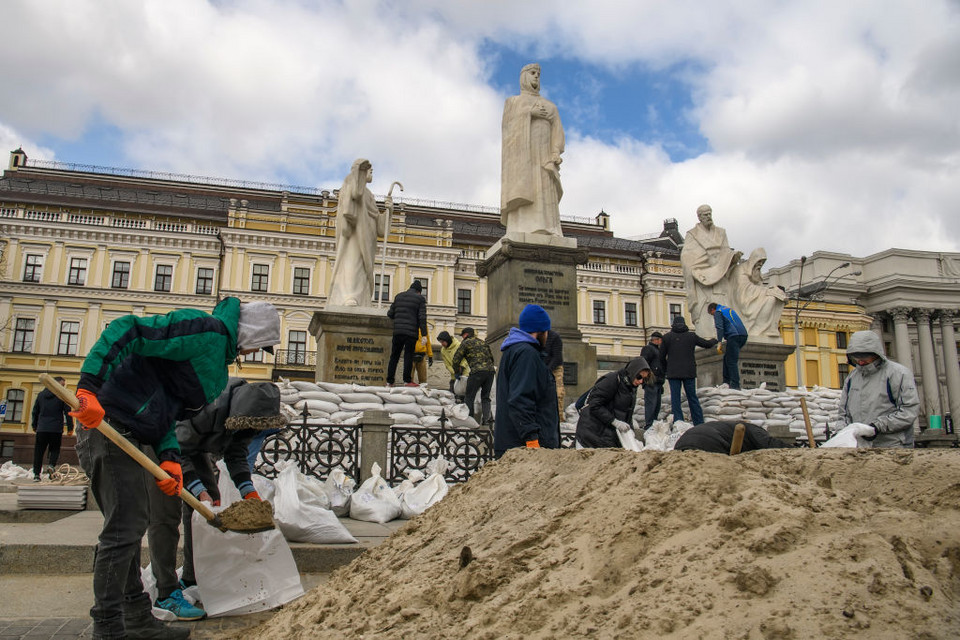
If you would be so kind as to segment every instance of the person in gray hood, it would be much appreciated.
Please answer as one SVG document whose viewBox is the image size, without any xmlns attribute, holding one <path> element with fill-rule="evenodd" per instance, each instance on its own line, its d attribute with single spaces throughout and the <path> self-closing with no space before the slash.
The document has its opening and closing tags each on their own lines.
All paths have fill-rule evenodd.
<svg viewBox="0 0 960 640">
<path fill-rule="evenodd" d="M 880 337 L 872 331 L 854 332 L 849 341 L 847 351 L 848 361 L 856 367 L 844 383 L 840 399 L 841 418 L 844 426 L 854 423 L 862 423 L 862 432 L 856 434 L 871 442 L 874 448 L 906 447 L 912 449 L 914 442 L 913 426 L 918 417 L 920 404 L 914 376 L 908 368 L 887 358 Z"/>
</svg>

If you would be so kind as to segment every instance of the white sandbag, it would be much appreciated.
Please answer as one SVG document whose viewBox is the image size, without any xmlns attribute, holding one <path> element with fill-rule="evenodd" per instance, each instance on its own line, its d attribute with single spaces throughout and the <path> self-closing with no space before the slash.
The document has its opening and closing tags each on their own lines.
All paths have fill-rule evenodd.
<svg viewBox="0 0 960 640">
<path fill-rule="evenodd" d="M 393 393 L 381 392 L 376 395 L 386 404 L 413 404 L 417 402 L 417 398 L 411 395 L 407 395 L 398 393 Z"/>
<path fill-rule="evenodd" d="M 373 463 L 371 470 L 371 476 L 360 485 L 351 498 L 350 511 L 350 517 L 359 520 L 380 523 L 384 523 L 396 519 L 401 514 L 401 505 L 394 492 L 387 482 L 380 475 L 380 467 L 378 463 Z"/>
<path fill-rule="evenodd" d="M 449 408 L 442 405 L 419 405 L 424 416 L 438 416 L 445 412 L 445 413 L 449 415 Z"/>
<path fill-rule="evenodd" d="M 294 406 L 294 408 L 301 413 L 306 405 L 309 412 L 318 411 L 322 411 L 329 415 L 340 410 L 340 406 L 334 403 L 322 400 L 314 399 L 307 399 L 297 402 Z"/>
<path fill-rule="evenodd" d="M 420 416 L 404 413 L 395 412 L 388 415 L 393 419 L 395 424 L 403 423 L 406 424 L 419 424 L 421 419 Z"/>
<path fill-rule="evenodd" d="M 348 384 L 325 382 L 322 381 L 317 383 L 320 388 L 327 391 L 340 395 L 344 393 L 353 392 L 354 388 L 352 384 Z"/>
<path fill-rule="evenodd" d="M 444 478 L 444 474 L 448 466 L 448 462 L 444 458 L 440 457 L 428 463 L 427 468 L 430 475 L 419 484 L 403 493 L 401 501 L 401 518 L 408 519 L 420 514 L 447 495 L 449 488 Z"/>
<path fill-rule="evenodd" d="M 321 483 L 315 479 L 304 475 L 292 464 L 279 473 L 275 482 L 276 492 L 274 503 L 274 519 L 288 541 L 321 544 L 356 543 L 357 541 L 341 523 L 330 508 L 330 501 Z"/>
<path fill-rule="evenodd" d="M 400 404 L 390 403 L 389 404 L 385 403 L 382 408 L 389 413 L 403 413 L 413 415 L 418 417 L 423 415 L 424 411 L 422 407 L 415 403 Z"/>
<path fill-rule="evenodd" d="M 420 425 L 427 428 L 438 427 L 440 426 L 440 417 L 436 415 L 424 415 L 420 420 Z"/>
<path fill-rule="evenodd" d="M 338 516 L 345 516 L 349 514 L 350 501 L 355 488 L 355 480 L 347 475 L 343 469 L 337 467 L 332 470 L 323 484 L 323 488 L 328 498 L 330 505 L 330 509 Z"/>
<path fill-rule="evenodd" d="M 366 404 L 383 404 L 383 401 L 380 396 L 374 393 L 350 392 L 340 393 L 341 400 L 346 403 L 357 404 L 363 403 Z"/>
<path fill-rule="evenodd" d="M 256 491 L 264 501 L 270 501 L 272 504 L 275 493 L 274 481 L 259 474 L 253 474 L 251 480 L 254 485 Z"/>
<path fill-rule="evenodd" d="M 466 392 L 466 388 L 468 376 L 461 376 L 454 381 L 453 392 L 455 396 L 464 396 Z"/>
<path fill-rule="evenodd" d="M 871 448 L 873 443 L 856 436 L 854 432 L 861 424 L 859 423 L 852 423 L 846 426 L 830 439 L 820 445 L 821 447 L 838 448 Z"/>
<path fill-rule="evenodd" d="M 424 395 L 417 398 L 417 404 L 421 406 L 440 406 L 442 403 L 440 398 L 436 397 L 432 397 Z"/>
<path fill-rule="evenodd" d="M 465 419 L 469 417 L 469 409 L 466 404 L 460 403 L 454 405 L 447 411 L 447 415 L 452 418 Z"/>
<path fill-rule="evenodd" d="M 417 386 L 418 387 L 397 387 L 391 388 L 391 393 L 407 395 L 413 396 L 417 398 L 424 396 L 425 392 L 421 387 Z"/>
<path fill-rule="evenodd" d="M 479 427 L 479 423 L 472 417 L 468 416 L 464 418 L 452 417 L 450 419 L 450 425 L 455 428 L 459 428 L 474 429 Z"/>
<path fill-rule="evenodd" d="M 347 420 L 356 418 L 360 415 L 360 411 L 349 411 L 341 410 L 331 414 L 330 419 L 335 423 L 343 423 Z"/>
<path fill-rule="evenodd" d="M 383 404 L 379 402 L 374 403 L 372 402 L 362 402 L 358 403 L 344 402 L 340 406 L 340 410 L 345 411 L 354 411 L 359 412 L 371 410 L 383 410 Z"/>
<path fill-rule="evenodd" d="M 299 391 L 318 391 L 322 389 L 317 383 L 305 381 L 298 381 L 290 381 L 288 384 Z"/>
<path fill-rule="evenodd" d="M 634 451 L 638 452 L 643 450 L 644 446 L 638 442 L 632 429 L 628 429 L 625 433 L 617 429 L 617 434 L 623 448 L 629 451 Z"/>
<path fill-rule="evenodd" d="M 299 394 L 301 399 L 321 400 L 339 405 L 341 401 L 340 395 L 323 390 L 318 390 L 316 391 L 304 391 Z"/>
<path fill-rule="evenodd" d="M 394 488 L 394 492 L 398 499 L 402 502 L 403 494 L 414 487 L 415 485 L 423 480 L 425 476 L 420 470 L 414 469 L 409 469 L 405 472 L 406 478 L 401 483 Z"/>
</svg>

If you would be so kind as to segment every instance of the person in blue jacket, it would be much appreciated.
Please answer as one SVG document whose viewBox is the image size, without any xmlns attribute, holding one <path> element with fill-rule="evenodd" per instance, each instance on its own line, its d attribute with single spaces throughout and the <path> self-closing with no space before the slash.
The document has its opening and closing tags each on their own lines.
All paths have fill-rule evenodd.
<svg viewBox="0 0 960 640">
<path fill-rule="evenodd" d="M 740 351 L 747 341 L 748 337 L 748 332 L 736 311 L 729 307 L 715 303 L 710 303 L 707 309 L 709 314 L 713 316 L 717 333 L 717 338 L 720 343 L 718 349 L 723 355 L 723 382 L 728 384 L 731 389 L 741 389 L 738 361 Z"/>
<path fill-rule="evenodd" d="M 509 448 L 559 448 L 560 441 L 558 403 L 554 378 L 541 356 L 551 325 L 549 314 L 539 305 L 529 304 L 521 311 L 518 321 L 519 328 L 512 326 L 501 347 L 500 369 L 497 378 L 497 408 L 494 433 L 494 458 L 500 458 Z"/>
</svg>

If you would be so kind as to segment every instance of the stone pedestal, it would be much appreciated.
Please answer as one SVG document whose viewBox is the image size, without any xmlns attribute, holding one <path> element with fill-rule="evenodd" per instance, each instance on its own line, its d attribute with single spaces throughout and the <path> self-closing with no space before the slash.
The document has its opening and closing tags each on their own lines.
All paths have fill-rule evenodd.
<svg viewBox="0 0 960 640">
<path fill-rule="evenodd" d="M 374 462 L 381 466 L 381 477 L 387 478 L 391 474 L 388 466 L 389 434 L 393 421 L 386 411 L 376 410 L 363 411 L 360 423 L 362 430 L 360 453 L 360 484 L 371 476 L 371 468 Z"/>
<path fill-rule="evenodd" d="M 577 292 L 577 265 L 587 263 L 588 251 L 576 247 L 573 239 L 534 234 L 522 234 L 523 243 L 514 235 L 504 237 L 488 250 L 486 259 L 477 264 L 477 275 L 487 278 L 487 340 L 499 364 L 500 346 L 512 326 L 517 326 L 520 311 L 528 304 L 539 304 L 550 314 L 552 329 L 563 339 L 564 375 L 567 401 L 572 402 L 595 383 L 597 374 L 596 348 L 584 342 L 578 327 Z"/>
<path fill-rule="evenodd" d="M 784 369 L 784 364 L 788 356 L 794 353 L 795 349 L 793 345 L 753 343 L 749 342 L 741 349 L 739 360 L 741 387 L 745 389 L 757 388 L 766 381 L 766 388 L 772 391 L 783 391 L 786 387 Z M 716 386 L 723 383 L 722 361 L 724 357 L 716 352 L 716 348 L 709 349 L 697 349 L 696 355 L 697 367 L 697 386 Z"/>
<path fill-rule="evenodd" d="M 318 348 L 316 374 L 318 380 L 342 383 L 356 383 L 366 385 L 385 385 L 392 340 L 392 320 L 386 317 L 386 310 L 349 307 L 329 307 L 325 310 L 315 312 L 308 329 L 316 337 Z"/>
</svg>

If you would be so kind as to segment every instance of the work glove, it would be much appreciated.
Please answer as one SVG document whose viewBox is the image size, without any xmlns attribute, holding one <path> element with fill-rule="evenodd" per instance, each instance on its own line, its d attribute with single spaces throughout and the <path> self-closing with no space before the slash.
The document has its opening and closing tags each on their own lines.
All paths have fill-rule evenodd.
<svg viewBox="0 0 960 640">
<path fill-rule="evenodd" d="M 183 487 L 183 476 L 181 464 L 168 459 L 160 463 L 160 468 L 166 472 L 171 477 L 167 479 L 156 479 L 156 483 L 159 489 L 165 494 L 169 496 L 178 496 Z"/>
<path fill-rule="evenodd" d="M 717 353 L 722 355 L 724 353 L 725 347 L 725 342 L 719 342 L 717 345 Z"/>
<path fill-rule="evenodd" d="M 78 408 L 70 412 L 69 415 L 77 419 L 83 428 L 88 429 L 96 428 L 104 418 L 105 413 L 95 394 L 88 390 L 84 389 L 79 389 L 76 394 L 80 404 Z"/>
<path fill-rule="evenodd" d="M 874 437 L 878 434 L 875 426 L 871 424 L 856 424 L 854 427 L 853 432 L 855 436 L 861 437 L 869 439 Z"/>
<path fill-rule="evenodd" d="M 530 440 L 526 442 L 526 448 L 537 449 L 541 448 L 540 447 L 538 439 L 533 439 L 535 440 Z"/>
<path fill-rule="evenodd" d="M 626 422 L 618 419 L 614 419 L 612 423 L 615 428 L 621 433 L 625 433 L 630 430 L 630 425 Z"/>
<path fill-rule="evenodd" d="M 245 494 L 243 497 L 244 500 L 255 500 L 260 501 L 262 500 L 258 493 L 254 490 Z"/>
</svg>

